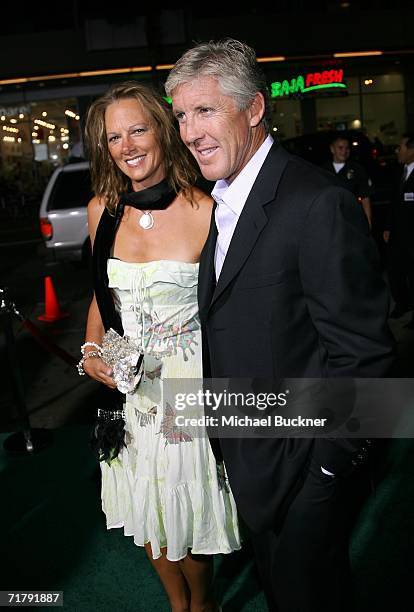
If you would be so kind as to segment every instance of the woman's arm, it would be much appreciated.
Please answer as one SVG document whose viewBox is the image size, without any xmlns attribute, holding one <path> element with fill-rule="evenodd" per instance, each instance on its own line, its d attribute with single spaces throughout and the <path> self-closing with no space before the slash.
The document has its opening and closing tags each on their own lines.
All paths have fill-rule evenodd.
<svg viewBox="0 0 414 612">
<path fill-rule="evenodd" d="M 105 331 L 96 300 L 94 295 L 89 308 L 86 327 L 85 343 L 94 343 L 85 347 L 85 356 L 91 352 L 96 352 L 96 348 L 93 344 L 100 345 Z M 97 356 L 86 358 L 83 364 L 83 369 L 87 375 L 111 388 L 117 388 L 111 376 L 113 370 Z M 97 228 L 102 214 L 104 210 L 104 204 L 99 198 L 95 197 L 88 203 L 88 220 L 89 234 L 92 247 L 94 242 Z"/>
</svg>

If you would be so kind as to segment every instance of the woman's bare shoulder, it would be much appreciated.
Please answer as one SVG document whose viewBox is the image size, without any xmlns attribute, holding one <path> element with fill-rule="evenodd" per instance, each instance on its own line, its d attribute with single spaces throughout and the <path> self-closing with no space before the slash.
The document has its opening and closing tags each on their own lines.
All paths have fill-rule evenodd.
<svg viewBox="0 0 414 612">
<path fill-rule="evenodd" d="M 93 215 L 93 216 L 97 215 L 101 216 L 103 211 L 105 207 L 105 199 L 102 197 L 98 196 L 94 196 L 89 202 L 87 206 L 88 214 L 89 215 Z"/>
<path fill-rule="evenodd" d="M 103 197 L 95 196 L 89 201 L 87 206 L 88 224 L 90 237 L 93 242 L 100 219 L 105 208 L 105 200 Z"/>
<path fill-rule="evenodd" d="M 207 213 L 211 213 L 214 201 L 212 197 L 204 192 L 200 189 L 194 186 L 193 191 L 193 205 L 201 211 Z"/>
</svg>

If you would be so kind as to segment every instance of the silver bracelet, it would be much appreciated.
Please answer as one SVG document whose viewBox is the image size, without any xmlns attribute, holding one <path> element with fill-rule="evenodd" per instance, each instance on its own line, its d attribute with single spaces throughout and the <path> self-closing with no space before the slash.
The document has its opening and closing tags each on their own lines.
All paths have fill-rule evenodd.
<svg viewBox="0 0 414 612">
<path fill-rule="evenodd" d="M 92 358 L 101 357 L 101 352 L 100 350 L 98 351 L 90 351 L 85 354 L 84 352 L 82 356 L 82 357 L 78 363 L 76 367 L 77 367 L 78 373 L 81 377 L 82 376 L 86 374 L 83 367 L 84 363 L 87 359 Z"/>
<path fill-rule="evenodd" d="M 99 351 L 101 351 L 101 346 L 94 342 L 88 342 L 90 341 L 86 342 L 80 347 L 80 348 L 82 355 L 85 355 L 85 348 L 89 346 L 96 348 Z"/>
</svg>

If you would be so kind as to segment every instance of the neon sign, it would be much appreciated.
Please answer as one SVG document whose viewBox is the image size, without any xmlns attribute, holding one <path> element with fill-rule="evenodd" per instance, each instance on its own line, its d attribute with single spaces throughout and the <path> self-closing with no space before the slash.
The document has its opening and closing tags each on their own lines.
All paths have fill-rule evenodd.
<svg viewBox="0 0 414 612">
<path fill-rule="evenodd" d="M 278 81 L 271 84 L 271 98 L 287 96 L 300 93 L 305 93 L 317 90 L 339 88 L 346 89 L 347 85 L 343 81 L 343 69 L 336 70 L 334 69 L 320 72 L 311 72 L 304 75 L 299 75 L 289 81 L 288 80 Z"/>
</svg>

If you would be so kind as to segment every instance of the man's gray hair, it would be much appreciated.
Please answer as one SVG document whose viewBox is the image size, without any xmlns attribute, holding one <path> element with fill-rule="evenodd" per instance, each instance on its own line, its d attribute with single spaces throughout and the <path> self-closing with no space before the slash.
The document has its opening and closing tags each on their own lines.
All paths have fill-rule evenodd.
<svg viewBox="0 0 414 612">
<path fill-rule="evenodd" d="M 257 61 L 255 51 L 245 43 L 230 38 L 224 40 L 201 43 L 190 49 L 179 59 L 171 71 L 165 84 L 165 89 L 168 97 L 178 86 L 203 76 L 209 76 L 217 79 L 223 94 L 230 96 L 235 100 L 239 110 L 243 110 L 247 108 L 259 91 L 264 95 L 266 108 L 263 122 L 267 132 L 271 123 L 271 113 L 269 95 L 264 74 Z"/>
</svg>

